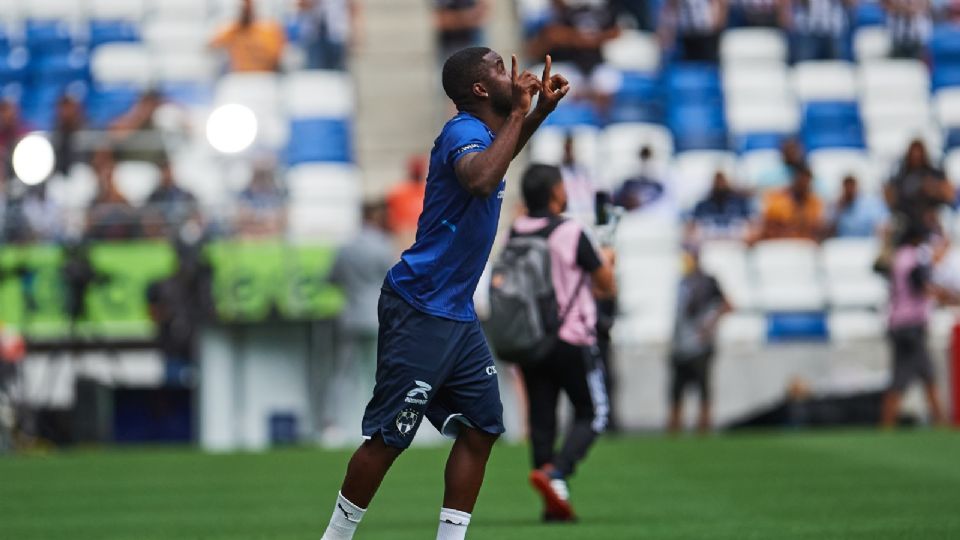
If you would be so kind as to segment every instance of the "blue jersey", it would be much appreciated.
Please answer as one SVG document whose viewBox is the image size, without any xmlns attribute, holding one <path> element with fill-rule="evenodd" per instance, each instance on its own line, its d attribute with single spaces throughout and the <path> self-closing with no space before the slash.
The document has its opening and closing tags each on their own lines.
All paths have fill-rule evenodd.
<svg viewBox="0 0 960 540">
<path fill-rule="evenodd" d="M 458 181 L 453 165 L 466 154 L 484 151 L 493 141 L 494 135 L 481 120 L 467 113 L 460 113 L 447 123 L 434 143 L 431 155 L 423 210 L 419 220 L 415 244 L 402 254 L 401 259 L 388 273 L 389 283 L 400 296 L 416 309 L 431 315 L 457 321 L 472 321 L 476 319 L 473 295 L 490 253 L 497 230 L 505 184 L 503 180 L 492 195 L 484 199 L 473 196 Z"/>
</svg>

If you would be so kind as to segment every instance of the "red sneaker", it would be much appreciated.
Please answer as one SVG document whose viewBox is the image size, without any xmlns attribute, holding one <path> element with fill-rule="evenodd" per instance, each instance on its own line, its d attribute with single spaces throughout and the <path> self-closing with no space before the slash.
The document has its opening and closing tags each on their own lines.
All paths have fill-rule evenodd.
<svg viewBox="0 0 960 540">
<path fill-rule="evenodd" d="M 530 483 L 540 494 L 544 501 L 545 510 L 544 519 L 548 521 L 571 521 L 575 519 L 573 509 L 569 501 L 569 495 L 565 481 L 561 478 L 553 478 L 547 469 L 542 469 L 533 470 L 529 476 Z"/>
</svg>

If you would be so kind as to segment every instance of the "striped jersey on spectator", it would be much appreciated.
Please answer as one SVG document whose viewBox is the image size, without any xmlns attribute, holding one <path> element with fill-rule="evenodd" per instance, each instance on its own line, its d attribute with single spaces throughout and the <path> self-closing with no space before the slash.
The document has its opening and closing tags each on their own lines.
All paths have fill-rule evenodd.
<svg viewBox="0 0 960 540">
<path fill-rule="evenodd" d="M 932 32 L 932 22 L 931 5 L 929 0 L 888 0 L 884 3 L 887 10 L 887 24 L 893 43 L 926 44 Z"/>
<path fill-rule="evenodd" d="M 847 28 L 848 20 L 847 8 L 841 0 L 798 0 L 793 7 L 793 21 L 794 31 L 804 34 L 838 36 L 843 34 Z"/>
<path fill-rule="evenodd" d="M 716 0 L 678 0 L 677 5 L 677 26 L 679 33 L 685 35 L 709 34 L 717 31 L 717 10 L 715 6 Z"/>
</svg>

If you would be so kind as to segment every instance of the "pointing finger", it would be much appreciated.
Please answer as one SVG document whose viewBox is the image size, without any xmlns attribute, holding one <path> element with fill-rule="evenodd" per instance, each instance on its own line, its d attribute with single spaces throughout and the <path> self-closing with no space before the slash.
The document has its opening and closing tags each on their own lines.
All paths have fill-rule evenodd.
<svg viewBox="0 0 960 540">
<path fill-rule="evenodd" d="M 552 65 L 552 60 L 550 55 L 546 55 L 544 68 L 542 76 L 542 84 L 546 87 L 551 78 L 550 74 Z"/>
<path fill-rule="evenodd" d="M 517 81 L 518 77 L 518 62 L 516 54 L 512 54 L 512 79 L 513 81 Z"/>
</svg>

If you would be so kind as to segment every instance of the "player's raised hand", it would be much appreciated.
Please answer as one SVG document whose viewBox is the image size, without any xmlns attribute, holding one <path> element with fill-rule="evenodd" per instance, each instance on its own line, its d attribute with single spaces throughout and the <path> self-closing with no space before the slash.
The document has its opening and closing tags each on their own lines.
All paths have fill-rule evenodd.
<svg viewBox="0 0 960 540">
<path fill-rule="evenodd" d="M 555 110 L 560 100 L 569 92 L 570 88 L 569 82 L 562 75 L 558 74 L 551 75 L 552 63 L 551 55 L 547 55 L 545 59 L 545 63 L 541 81 L 541 87 L 538 99 L 537 108 L 547 113 L 549 113 Z"/>
<path fill-rule="evenodd" d="M 511 73 L 513 109 L 518 112 L 525 114 L 529 111 L 532 105 L 533 96 L 540 92 L 541 88 L 541 81 L 534 75 L 528 71 L 519 72 L 518 60 L 515 54 L 512 57 L 512 69 Z"/>
</svg>

